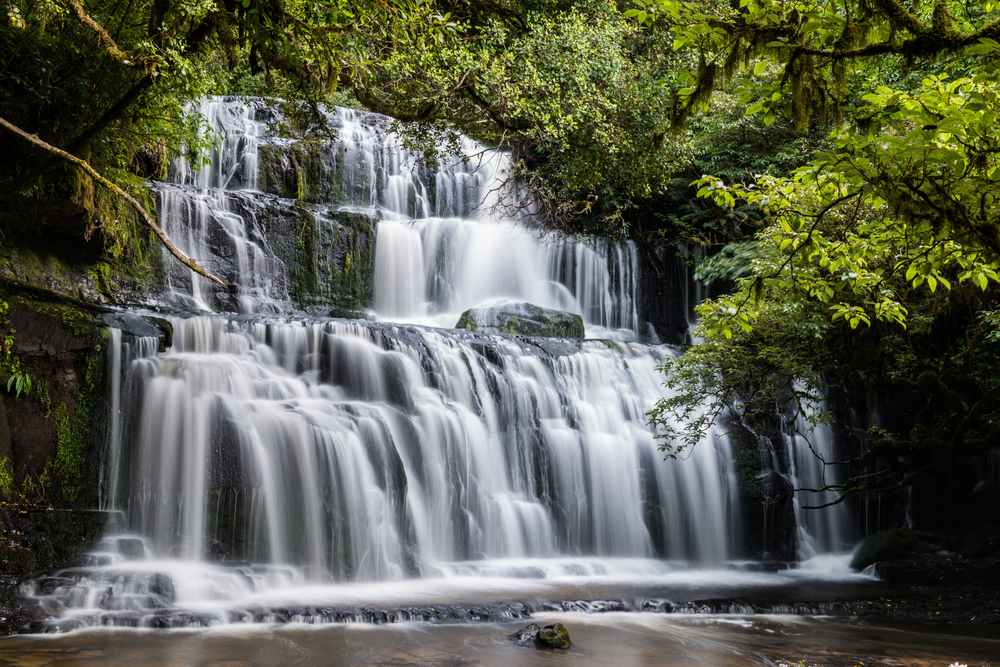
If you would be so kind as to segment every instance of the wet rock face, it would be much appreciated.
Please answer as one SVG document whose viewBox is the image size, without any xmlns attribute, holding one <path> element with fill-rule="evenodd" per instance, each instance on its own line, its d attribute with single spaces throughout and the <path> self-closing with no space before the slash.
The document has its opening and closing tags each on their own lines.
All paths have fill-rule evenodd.
<svg viewBox="0 0 1000 667">
<path fill-rule="evenodd" d="M 93 507 L 97 505 L 98 453 L 95 443 L 102 442 L 106 417 L 105 376 L 107 371 L 105 329 L 94 311 L 68 303 L 0 295 L 10 306 L 4 325 L 14 332 L 14 349 L 32 382 L 32 390 L 18 397 L 8 394 L 0 396 L 0 468 L 8 471 L 0 488 L 0 501 L 15 499 L 57 507 Z"/>
<path fill-rule="evenodd" d="M 640 321 L 645 321 L 650 329 L 664 342 L 682 344 L 689 341 L 689 323 L 690 317 L 689 304 L 692 308 L 696 299 L 691 268 L 674 244 L 664 241 L 650 240 L 639 244 L 640 268 L 639 288 L 640 293 L 639 308 Z"/>
<path fill-rule="evenodd" d="M 581 315 L 537 306 L 526 302 L 503 302 L 501 303 L 478 306 L 465 311 L 457 324 L 457 328 L 483 333 L 580 339 L 584 338 L 584 325 Z"/>
<path fill-rule="evenodd" d="M 1000 586 L 1000 553 L 990 548 L 991 540 L 971 541 L 943 535 L 906 529 L 893 529 L 868 536 L 856 549 L 850 566 L 859 570 L 868 568 L 883 581 L 896 585 L 945 586 L 962 585 Z"/>
</svg>

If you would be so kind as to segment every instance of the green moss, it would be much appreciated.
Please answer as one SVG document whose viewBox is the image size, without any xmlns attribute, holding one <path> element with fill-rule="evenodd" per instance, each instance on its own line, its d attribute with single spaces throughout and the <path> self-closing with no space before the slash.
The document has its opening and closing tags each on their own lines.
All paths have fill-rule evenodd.
<svg viewBox="0 0 1000 667">
<path fill-rule="evenodd" d="M 296 233 L 295 242 L 299 261 L 295 262 L 290 273 L 290 295 L 297 304 L 306 304 L 312 301 L 319 285 L 316 252 L 316 223 L 312 214 L 304 208 L 299 208 L 299 226 Z"/>
<path fill-rule="evenodd" d="M 552 649 L 558 649 L 565 650 L 571 648 L 572 644 L 569 633 L 566 627 L 561 622 L 541 628 L 535 636 L 535 644 L 537 648 Z"/>
<path fill-rule="evenodd" d="M 106 262 L 98 262 L 91 267 L 88 273 L 99 291 L 107 298 L 113 299 L 113 271 L 111 265 Z"/>
<path fill-rule="evenodd" d="M 87 437 L 87 431 L 80 414 L 81 405 L 77 404 L 77 409 L 71 412 L 63 402 L 56 406 L 53 417 L 57 435 L 57 448 L 55 458 L 49 463 L 54 469 L 54 475 L 58 480 L 63 499 L 73 503 L 79 496 L 81 492 Z"/>
<path fill-rule="evenodd" d="M 59 402 L 51 412 L 57 435 L 56 456 L 46 465 L 41 482 L 55 481 L 64 501 L 75 504 L 82 497 L 88 446 L 96 432 L 94 407 L 97 403 L 103 369 L 102 347 L 97 345 L 84 361 L 81 388 L 72 409 L 65 403 Z M 46 491 L 50 488 L 46 482 L 42 491 Z"/>
<path fill-rule="evenodd" d="M 299 208 L 299 222 L 295 232 L 295 259 L 290 266 L 290 295 L 295 303 L 302 307 L 318 304 L 344 310 L 362 310 L 371 302 L 373 286 L 372 274 L 373 258 L 371 243 L 373 236 L 370 220 L 358 220 L 352 214 L 334 214 L 333 223 L 320 226 L 314 216 L 305 206 Z"/>
<path fill-rule="evenodd" d="M 70 303 L 19 298 L 18 301 L 23 307 L 57 320 L 66 326 L 74 335 L 83 336 L 93 334 L 96 329 L 94 314 L 88 310 Z"/>
<path fill-rule="evenodd" d="M 8 498 L 12 498 L 15 488 L 15 483 L 12 463 L 8 456 L 0 456 L 0 497 Z"/>
<path fill-rule="evenodd" d="M 296 181 L 296 198 L 301 201 L 307 201 L 308 191 L 306 172 L 301 165 L 297 164 L 295 165 Z"/>
</svg>

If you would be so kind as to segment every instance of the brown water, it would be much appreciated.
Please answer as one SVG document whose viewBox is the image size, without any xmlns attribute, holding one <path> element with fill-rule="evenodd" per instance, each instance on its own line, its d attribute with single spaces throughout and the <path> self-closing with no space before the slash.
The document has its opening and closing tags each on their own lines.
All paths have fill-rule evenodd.
<svg viewBox="0 0 1000 667">
<path fill-rule="evenodd" d="M 87 667 L 124 665 L 129 667 L 192 666 L 211 667 L 349 665 L 436 666 L 495 665 L 527 667 L 573 665 L 742 667 L 752 665 L 943 666 L 959 663 L 971 667 L 1000 666 L 1000 637 L 989 637 L 990 628 L 954 628 L 879 626 L 819 617 L 682 615 L 639 613 L 584 614 L 556 613 L 536 615 L 536 623 L 562 622 L 569 628 L 575 647 L 567 652 L 550 652 L 515 645 L 507 636 L 526 623 L 501 624 L 290 627 L 231 627 L 202 631 L 88 631 L 59 636 L 16 637 L 0 640 L 0 665 Z"/>
</svg>

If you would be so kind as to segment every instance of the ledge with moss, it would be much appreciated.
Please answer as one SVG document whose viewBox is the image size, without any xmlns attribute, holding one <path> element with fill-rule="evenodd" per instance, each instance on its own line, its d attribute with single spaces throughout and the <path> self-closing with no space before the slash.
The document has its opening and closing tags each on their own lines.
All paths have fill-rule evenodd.
<svg viewBox="0 0 1000 667">
<path fill-rule="evenodd" d="M 526 336 L 582 339 L 584 335 L 584 325 L 581 315 L 542 307 L 527 302 L 509 301 L 499 301 L 485 304 L 466 310 L 459 319 L 456 328 L 483 333 Z"/>
</svg>

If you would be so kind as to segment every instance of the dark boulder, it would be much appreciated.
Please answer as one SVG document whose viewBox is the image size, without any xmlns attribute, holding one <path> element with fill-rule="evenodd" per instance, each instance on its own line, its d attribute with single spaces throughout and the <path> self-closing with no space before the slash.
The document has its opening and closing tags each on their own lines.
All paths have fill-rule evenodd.
<svg viewBox="0 0 1000 667">
<path fill-rule="evenodd" d="M 869 536 L 862 541 L 856 549 L 850 565 L 854 570 L 862 570 L 871 565 L 878 562 L 911 558 L 919 555 L 936 553 L 946 548 L 945 538 L 932 534 L 899 528 L 880 532 Z"/>
</svg>

